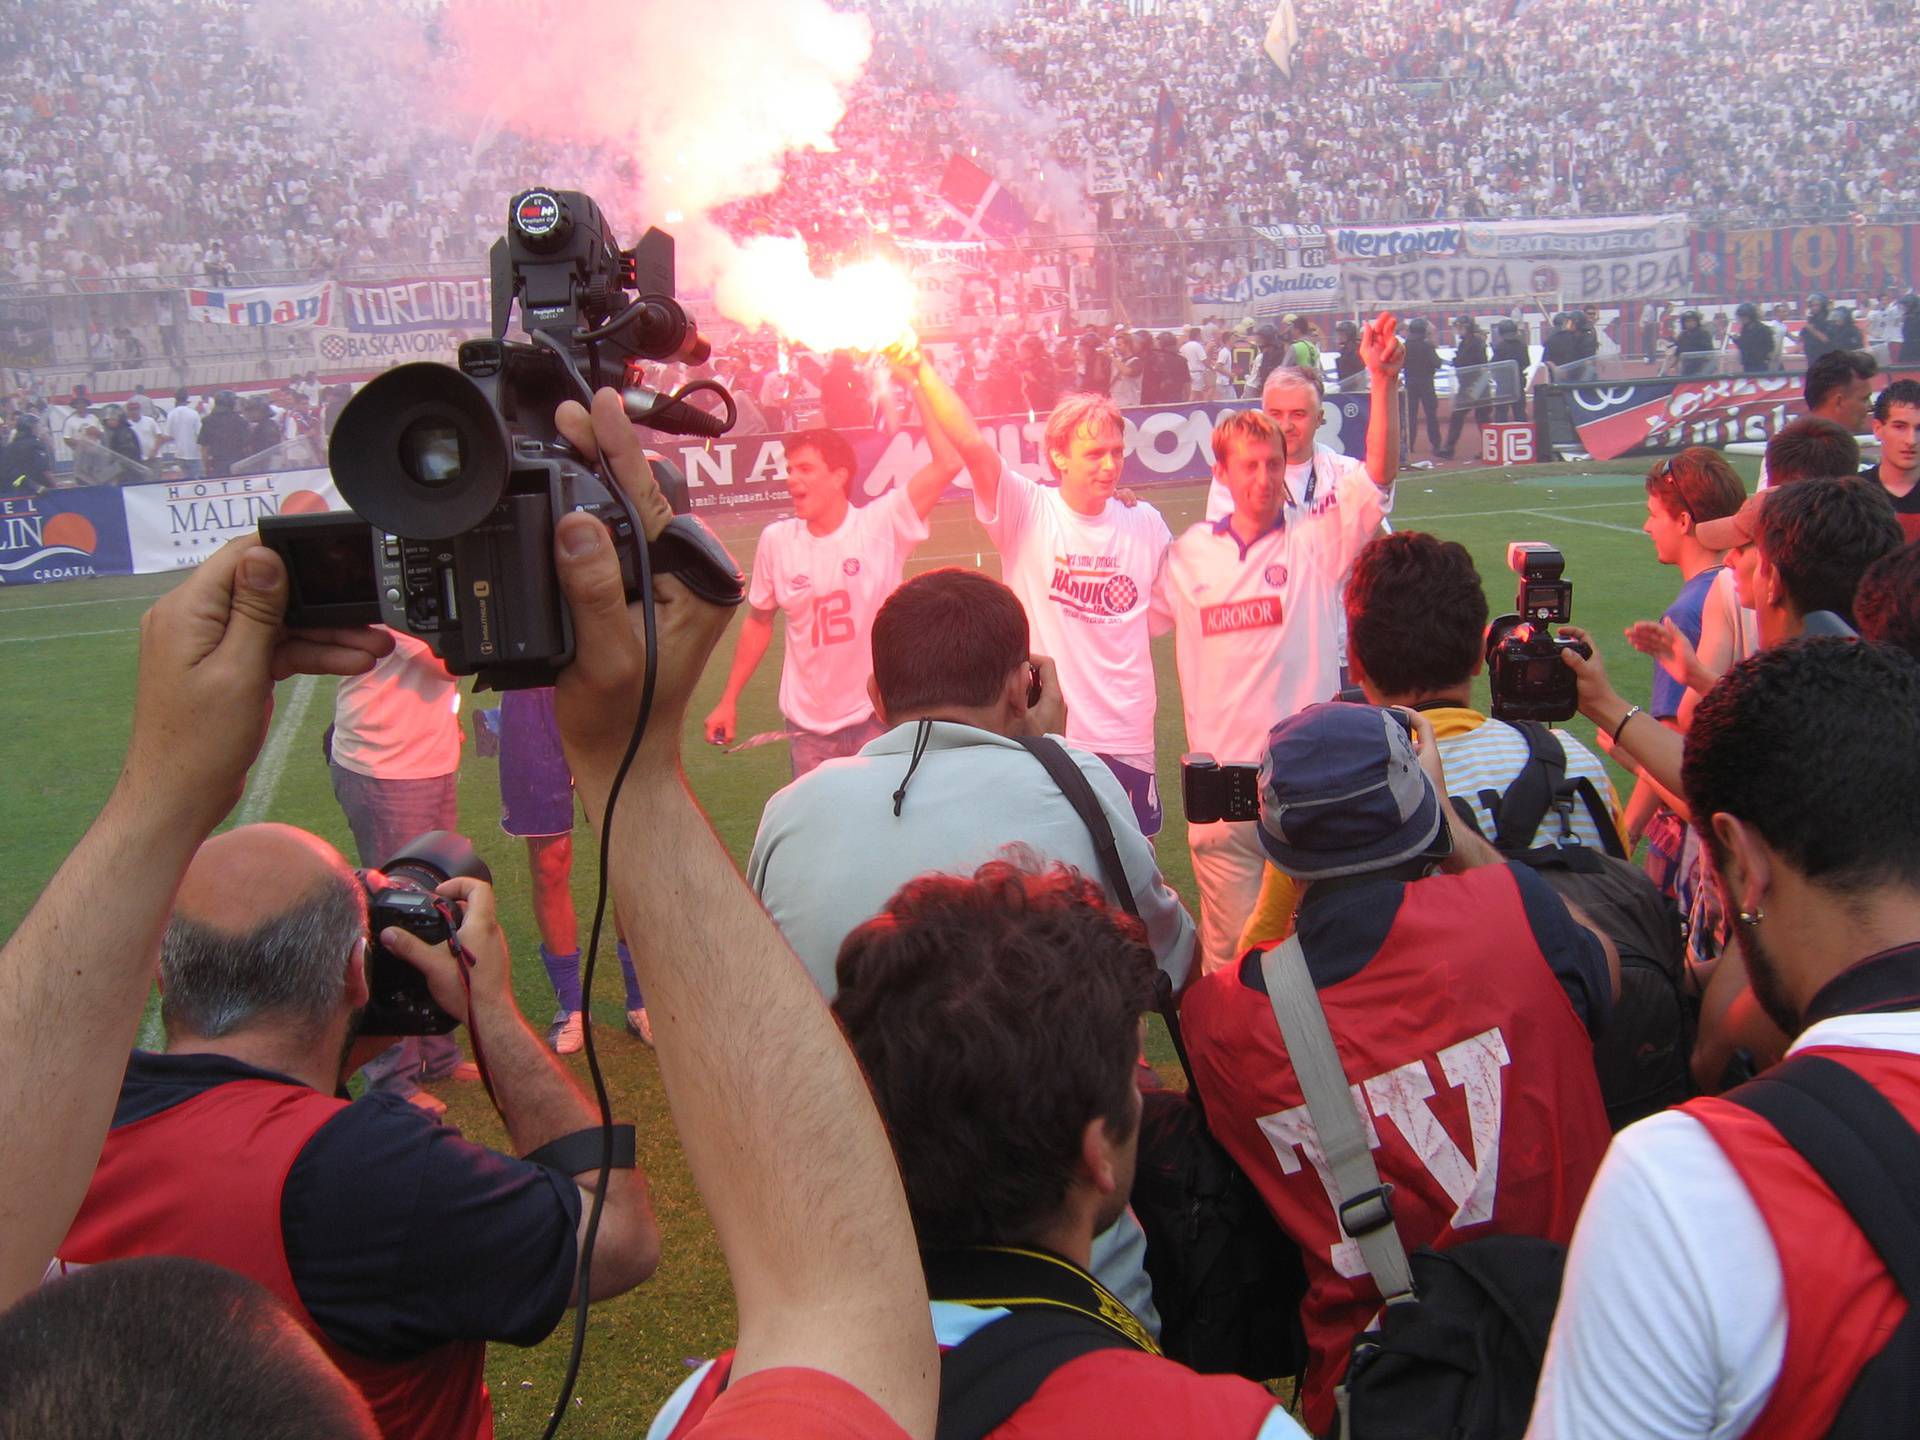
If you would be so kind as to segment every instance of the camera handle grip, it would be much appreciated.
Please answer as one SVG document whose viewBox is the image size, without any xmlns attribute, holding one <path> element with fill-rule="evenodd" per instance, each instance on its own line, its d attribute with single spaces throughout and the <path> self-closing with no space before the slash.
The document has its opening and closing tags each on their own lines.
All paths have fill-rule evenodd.
<svg viewBox="0 0 1920 1440">
<path fill-rule="evenodd" d="M 687 515 L 676 515 L 647 549 L 655 576 L 673 574 L 701 600 L 717 606 L 736 607 L 746 599 L 745 579 L 720 541 L 698 521 Z M 638 598 L 637 577 L 628 585 L 629 598 Z"/>
</svg>

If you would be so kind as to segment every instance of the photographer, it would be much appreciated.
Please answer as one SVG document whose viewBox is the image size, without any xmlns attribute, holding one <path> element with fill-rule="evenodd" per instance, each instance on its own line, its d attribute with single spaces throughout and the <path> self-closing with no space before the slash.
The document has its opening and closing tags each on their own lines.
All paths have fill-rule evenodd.
<svg viewBox="0 0 1920 1440">
<path fill-rule="evenodd" d="M 453 955 L 393 929 L 369 941 L 364 886 L 326 842 L 288 826 L 254 824 L 207 840 L 187 869 L 162 943 L 159 973 L 167 1051 L 133 1053 L 92 1186 L 58 1254 L 63 1267 L 162 1252 L 209 1260 L 261 1281 L 287 1304 L 365 1395 L 386 1435 L 488 1436 L 493 1422 L 483 1375 L 486 1340 L 534 1345 L 550 1332 L 573 1297 L 599 1143 L 564 1145 L 548 1164 L 504 1156 L 467 1142 L 400 1097 L 379 1091 L 352 1102 L 339 1095 L 368 988 L 369 943 L 384 944 L 425 973 L 436 1002 L 476 1034 L 508 1133 L 523 1156 L 597 1125 L 596 1111 L 519 1015 L 490 887 L 471 878 L 447 881 L 441 894 L 466 906 L 458 937 L 470 964 L 464 983 Z M 591 1299 L 620 1294 L 652 1274 L 659 1248 L 643 1175 L 628 1167 L 611 1172 L 591 1276 Z"/>
<path fill-rule="evenodd" d="M 1259 838 L 1271 861 L 1303 888 L 1297 936 L 1343 1067 L 1377 1120 L 1379 1179 L 1393 1187 L 1393 1218 L 1407 1250 L 1490 1234 L 1529 1235 L 1565 1242 L 1607 1142 L 1607 1123 L 1591 1058 L 1591 1037 L 1606 1027 L 1619 983 L 1614 947 L 1526 866 L 1508 863 L 1477 834 L 1449 822 L 1437 743 L 1420 713 L 1322 702 L 1276 725 L 1261 772 Z M 1308 1428 L 1327 1434 L 1351 1343 L 1378 1310 L 1384 1297 L 1340 1219 L 1325 1152 L 1268 996 L 1260 949 L 1190 986 L 1181 1008 L 1187 1043 L 1211 1131 L 1255 1183 L 1280 1226 L 1300 1247 L 1309 1285 L 1300 1313 L 1311 1353 L 1302 1385 Z"/>
</svg>

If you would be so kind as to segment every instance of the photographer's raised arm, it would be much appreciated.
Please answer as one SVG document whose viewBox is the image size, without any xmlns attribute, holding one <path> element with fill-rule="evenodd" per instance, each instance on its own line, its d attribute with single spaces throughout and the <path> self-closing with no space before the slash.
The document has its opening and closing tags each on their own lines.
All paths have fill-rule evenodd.
<svg viewBox="0 0 1920 1440">
<path fill-rule="evenodd" d="M 424 973 L 436 1003 L 469 1027 L 485 1056 L 494 1099 L 516 1153 L 523 1157 L 564 1136 L 600 1126 L 600 1114 L 555 1055 L 536 1036 L 519 1011 L 513 995 L 507 945 L 497 921 L 493 887 L 471 878 L 453 878 L 439 887 L 439 893 L 466 906 L 458 938 L 474 962 L 468 976 L 472 1003 L 446 946 L 430 946 L 404 930 L 390 928 L 379 937 L 386 947 Z M 621 1294 L 649 1278 L 658 1265 L 661 1246 L 644 1173 L 637 1168 L 613 1168 L 595 1246 L 589 1299 L 598 1300 Z M 599 1179 L 598 1164 L 573 1174 L 583 1194 L 577 1237 L 584 1244 L 593 1186 Z"/>
<path fill-rule="evenodd" d="M 734 1377 L 798 1366 L 829 1373 L 868 1395 L 914 1436 L 934 1433 L 938 1363 L 913 1229 L 890 1146 L 860 1071 L 816 987 L 743 881 L 686 788 L 679 762 L 680 737 L 690 693 L 728 617 L 668 577 L 657 585 L 658 683 L 651 722 L 618 799 L 609 860 L 613 890 L 648 1000 L 662 1076 L 690 1169 L 710 1212 L 734 1282 L 740 1329 Z M 556 683 L 556 711 L 568 757 L 590 816 L 602 816 L 638 710 L 645 658 L 606 530 L 588 516 L 563 519 L 556 537 L 561 582 L 575 620 L 578 656 Z M 665 507 L 616 396 L 602 390 L 589 417 L 575 404 L 561 406 L 559 427 L 584 454 L 601 449 L 653 535 L 665 524 Z"/>
<path fill-rule="evenodd" d="M 1593 651 L 1588 658 L 1569 648 L 1561 652 L 1562 661 L 1575 670 L 1578 677 L 1578 710 L 1672 796 L 1685 794 L 1680 777 L 1685 745 L 1684 736 L 1655 720 L 1639 706 L 1631 705 L 1613 689 L 1597 646 L 1588 632 L 1575 626 L 1560 628 L 1560 635 L 1585 641 Z"/>
<path fill-rule="evenodd" d="M 236 541 L 215 554 L 152 607 L 142 620 L 138 687 L 127 759 L 106 804 L 0 953 L 0 1153 L 0 1308 L 36 1284 L 80 1207 L 106 1136 L 176 890 L 196 849 L 243 794 L 247 771 L 267 734 L 274 680 L 295 673 L 362 674 L 392 643 L 383 631 L 288 633 L 282 627 L 288 581 L 279 556 L 248 541 Z"/>
</svg>

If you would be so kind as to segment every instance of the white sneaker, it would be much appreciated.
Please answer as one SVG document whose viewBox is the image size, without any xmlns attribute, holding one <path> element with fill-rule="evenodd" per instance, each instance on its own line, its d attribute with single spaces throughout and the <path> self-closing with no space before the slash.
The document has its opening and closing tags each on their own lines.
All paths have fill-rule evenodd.
<svg viewBox="0 0 1920 1440">
<path fill-rule="evenodd" d="M 576 1011 L 558 1015 L 547 1032 L 547 1042 L 556 1054 L 565 1055 L 576 1053 L 584 1048 L 582 1012 Z"/>
<path fill-rule="evenodd" d="M 626 1027 L 629 1034 L 640 1040 L 650 1048 L 654 1043 L 648 1011 L 643 1007 L 626 1011 Z"/>
</svg>

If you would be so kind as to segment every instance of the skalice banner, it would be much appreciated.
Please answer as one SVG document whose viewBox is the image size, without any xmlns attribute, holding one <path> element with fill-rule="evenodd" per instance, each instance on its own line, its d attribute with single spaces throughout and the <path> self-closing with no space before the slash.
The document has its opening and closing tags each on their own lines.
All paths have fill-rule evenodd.
<svg viewBox="0 0 1920 1440">
<path fill-rule="evenodd" d="M 1458 258 L 1380 268 L 1341 266 L 1343 304 L 1357 308 L 1450 305 L 1547 297 L 1560 304 L 1653 299 L 1688 293 L 1690 280 L 1689 251 L 1682 247 L 1635 256 L 1579 261 L 1498 260 Z"/>
<path fill-rule="evenodd" d="M 1802 375 L 1740 375 L 1676 382 L 1672 380 L 1571 388 L 1567 393 L 1571 418 L 1583 448 L 1598 460 L 1645 454 L 1669 453 L 1695 445 L 1721 447 L 1734 442 L 1765 442 L 1789 422 L 1806 414 Z M 1890 371 L 1889 379 L 1920 378 L 1920 368 Z"/>
<path fill-rule="evenodd" d="M 357 334 L 393 334 L 454 329 L 473 332 L 491 330 L 490 281 L 478 276 L 459 278 L 422 278 L 375 282 L 339 281 L 339 303 L 347 329 Z"/>
<path fill-rule="evenodd" d="M 722 514 L 755 515 L 788 510 L 785 455 L 791 434 L 767 434 L 702 444 L 654 441 L 650 447 L 674 460 L 687 476 L 692 511 L 714 521 Z M 1251 408 L 1255 402 L 1246 400 L 1124 409 L 1126 452 L 1120 484 L 1135 488 L 1208 478 L 1212 467 L 1211 433 L 1219 418 L 1234 410 Z M 904 483 L 931 458 L 921 428 L 907 427 L 895 432 L 843 431 L 856 455 L 855 499 L 863 504 Z M 980 430 L 1008 464 L 1037 479 L 1053 480 L 1040 455 L 1046 417 L 982 417 Z M 1318 441 L 1341 453 L 1363 455 L 1370 407 L 1369 394 L 1333 394 L 1324 401 Z M 967 476 L 962 472 L 959 489 L 967 489 Z"/>
<path fill-rule="evenodd" d="M 1642 254 L 1678 249 L 1688 245 L 1688 225 L 1685 215 L 1674 215 L 1468 223 L 1463 228 L 1462 249 L 1467 256 L 1484 259 L 1579 259 Z"/>
<path fill-rule="evenodd" d="M 319 512 L 346 509 L 326 469 L 310 469 L 275 473 L 150 483 L 124 487 L 125 525 L 135 574 L 195 567 L 227 541 L 254 531 L 263 516 Z"/>
<path fill-rule="evenodd" d="M 0 585 L 19 585 L 132 573 L 128 535 L 121 490 L 111 487 L 87 487 L 0 499 Z"/>
<path fill-rule="evenodd" d="M 186 293 L 189 318 L 198 322 L 240 327 L 308 328 L 332 325 L 332 282 L 324 281 L 302 286 L 270 286 L 215 290 L 190 289 Z"/>
<path fill-rule="evenodd" d="M 1338 305 L 1342 290 L 1339 271 L 1327 268 L 1306 270 L 1276 269 L 1259 271 L 1230 285 L 1215 281 L 1196 284 L 1189 294 L 1192 302 L 1198 304 L 1249 305 L 1255 315 L 1277 315 L 1290 310 Z"/>
</svg>

